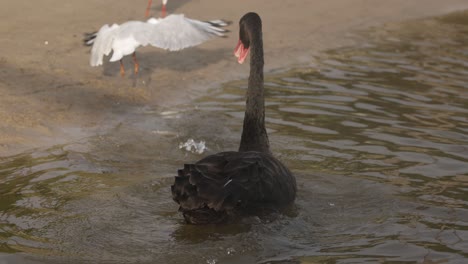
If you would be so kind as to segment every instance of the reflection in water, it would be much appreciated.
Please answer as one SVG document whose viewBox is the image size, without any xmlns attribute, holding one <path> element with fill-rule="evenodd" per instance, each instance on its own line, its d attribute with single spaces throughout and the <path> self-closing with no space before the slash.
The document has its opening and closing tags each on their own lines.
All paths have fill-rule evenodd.
<svg viewBox="0 0 468 264">
<path fill-rule="evenodd" d="M 412 22 L 399 29 L 387 28 L 368 33 L 373 41 L 358 47 L 330 51 L 321 57 L 316 68 L 302 68 L 266 76 L 267 124 L 274 153 L 297 174 L 299 189 L 296 214 L 276 216 L 270 219 L 250 218 L 231 225 L 198 227 L 185 225 L 170 195 L 169 187 L 176 170 L 184 163 L 200 159 L 199 155 L 180 150 L 177 146 L 192 137 L 197 141 L 205 141 L 208 148 L 206 155 L 224 150 L 235 150 L 238 145 L 244 108 L 245 80 L 230 83 L 195 102 L 197 106 L 181 106 L 175 109 L 135 109 L 124 122 L 110 133 L 67 145 L 0 159 L 0 255 L 0 260 L 58 262 L 163 263 L 236 263 L 300 261 L 304 263 L 327 262 L 390 262 L 435 261 L 462 263 L 468 256 L 468 33 L 467 12 L 442 18 Z"/>
</svg>

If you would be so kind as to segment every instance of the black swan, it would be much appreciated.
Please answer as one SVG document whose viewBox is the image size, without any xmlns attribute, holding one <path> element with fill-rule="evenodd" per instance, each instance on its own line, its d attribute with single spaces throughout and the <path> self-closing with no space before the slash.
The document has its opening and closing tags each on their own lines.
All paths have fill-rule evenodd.
<svg viewBox="0 0 468 264">
<path fill-rule="evenodd" d="M 256 212 L 265 208 L 281 208 L 291 204 L 295 199 L 297 186 L 295 179 L 287 167 L 274 157 L 270 152 L 268 136 L 265 127 L 263 69 L 264 64 L 263 55 L 262 26 L 260 17 L 255 13 L 244 14 L 239 23 L 240 28 L 239 35 L 240 39 L 234 51 L 239 63 L 243 62 L 250 49 L 250 75 L 248 81 L 246 108 L 239 151 L 223 152 L 208 156 L 193 164 L 185 164 L 183 169 L 179 170 L 174 183 L 171 188 L 173 200 L 178 203 L 186 221 L 191 224 L 199 224 L 220 223 L 245 212 Z"/>
</svg>

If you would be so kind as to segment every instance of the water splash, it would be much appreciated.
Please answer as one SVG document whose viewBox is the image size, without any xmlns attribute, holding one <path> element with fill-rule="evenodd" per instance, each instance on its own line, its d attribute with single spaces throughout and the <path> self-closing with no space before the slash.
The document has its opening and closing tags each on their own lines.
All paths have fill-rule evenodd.
<svg viewBox="0 0 468 264">
<path fill-rule="evenodd" d="M 179 149 L 184 149 L 187 151 L 198 154 L 203 154 L 206 149 L 207 151 L 207 148 L 205 144 L 205 141 L 201 140 L 201 141 L 197 143 L 196 141 L 190 138 L 184 143 L 180 143 L 179 145 Z"/>
</svg>

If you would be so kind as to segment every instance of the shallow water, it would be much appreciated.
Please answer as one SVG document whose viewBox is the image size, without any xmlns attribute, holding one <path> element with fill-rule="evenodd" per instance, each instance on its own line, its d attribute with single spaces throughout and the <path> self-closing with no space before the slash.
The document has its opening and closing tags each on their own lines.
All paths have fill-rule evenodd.
<svg viewBox="0 0 468 264">
<path fill-rule="evenodd" d="M 112 132 L 64 145 L 0 159 L 0 263 L 241 263 L 270 262 L 333 263 L 420 262 L 465 263 L 468 255 L 468 13 L 461 13 L 442 18 L 411 22 L 400 28 L 386 28 L 364 33 L 359 46 L 331 51 L 317 58 L 316 65 L 266 75 L 267 124 L 273 151 L 296 175 L 299 189 L 295 213 L 264 219 L 253 217 L 236 224 L 216 226 L 186 226 L 169 193 L 175 171 L 185 162 L 195 161 L 207 154 L 237 149 L 243 115 L 246 80 L 229 83 L 191 104 L 168 110 L 150 107 L 134 108 Z M 190 138 L 206 141 L 208 151 L 201 155 L 180 150 L 177 146 Z"/>
</svg>

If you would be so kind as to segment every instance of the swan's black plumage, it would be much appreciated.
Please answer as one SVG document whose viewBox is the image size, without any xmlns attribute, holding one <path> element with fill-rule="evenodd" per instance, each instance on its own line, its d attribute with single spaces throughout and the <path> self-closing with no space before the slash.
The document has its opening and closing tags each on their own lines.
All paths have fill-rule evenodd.
<svg viewBox="0 0 468 264">
<path fill-rule="evenodd" d="M 241 18 L 239 23 L 240 29 L 239 34 L 240 42 L 244 48 L 250 50 L 250 74 L 248 84 L 246 107 L 243 129 L 239 151 L 223 152 L 206 157 L 194 164 L 185 164 L 183 169 L 179 170 L 174 183 L 171 188 L 173 199 L 180 205 L 179 209 L 188 223 L 196 224 L 217 223 L 223 222 L 233 216 L 265 207 L 274 208 L 279 208 L 289 205 L 294 201 L 296 193 L 296 182 L 294 177 L 286 166 L 285 166 L 271 154 L 265 125 L 263 79 L 263 51 L 261 18 L 255 13 L 248 13 Z"/>
</svg>

